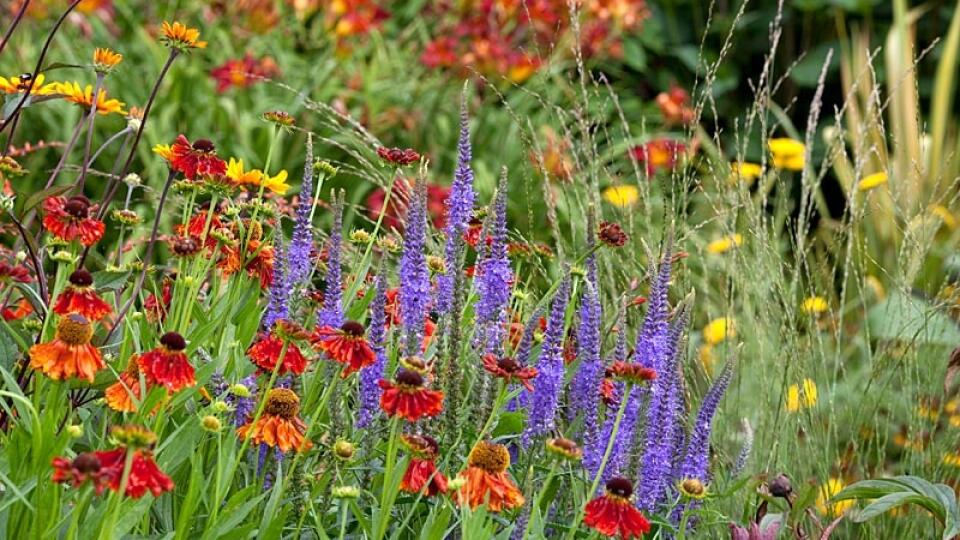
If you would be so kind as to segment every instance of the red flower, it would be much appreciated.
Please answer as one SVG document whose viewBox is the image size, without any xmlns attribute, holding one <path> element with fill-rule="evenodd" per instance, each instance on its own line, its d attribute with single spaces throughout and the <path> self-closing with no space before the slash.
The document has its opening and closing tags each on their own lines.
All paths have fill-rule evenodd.
<svg viewBox="0 0 960 540">
<path fill-rule="evenodd" d="M 107 478 L 101 474 L 102 464 L 97 452 L 80 453 L 72 460 L 62 457 L 55 457 L 52 461 L 53 470 L 52 481 L 56 483 L 68 483 L 74 488 L 79 488 L 88 480 L 92 482 L 98 495 L 107 487 Z"/>
<path fill-rule="evenodd" d="M 436 467 L 435 462 L 439 452 L 439 446 L 433 438 L 425 435 L 401 435 L 401 441 L 411 451 L 412 457 L 405 472 L 400 485 L 401 490 L 410 493 L 422 493 L 426 496 L 433 496 L 439 493 L 446 493 L 448 486 L 448 480 Z"/>
<path fill-rule="evenodd" d="M 247 352 L 253 363 L 266 372 L 272 372 L 275 368 L 282 352 L 284 341 L 274 334 L 262 334 L 261 338 L 250 347 Z M 289 372 L 300 375 L 305 371 L 308 362 L 295 343 L 289 341 L 278 372 L 281 375 Z"/>
<path fill-rule="evenodd" d="M 17 306 L 14 310 L 9 307 L 4 307 L 2 310 L 2 316 L 5 321 L 12 321 L 22 319 L 33 312 L 32 306 L 27 299 L 23 298 L 17 304 Z"/>
<path fill-rule="evenodd" d="M 618 399 L 616 393 L 616 386 L 612 378 L 608 377 L 604 377 L 600 384 L 599 390 L 600 396 L 605 405 L 609 407 L 614 407 L 618 405 Z"/>
<path fill-rule="evenodd" d="M 13 281 L 23 283 L 29 283 L 31 280 L 28 269 L 22 265 L 12 265 L 4 261 L 0 261 L 0 284 L 5 284 Z"/>
<path fill-rule="evenodd" d="M 347 367 L 341 372 L 341 377 L 344 378 L 357 371 L 374 363 L 376 359 L 374 352 L 367 342 L 363 325 L 354 321 L 346 321 L 339 330 L 329 326 L 318 328 L 311 339 L 315 348 L 326 353 L 329 358 Z"/>
<path fill-rule="evenodd" d="M 66 197 L 48 197 L 43 204 L 44 213 L 43 224 L 46 229 L 59 239 L 69 242 L 78 239 L 82 245 L 89 247 L 98 242 L 105 232 L 105 224 L 91 215 L 96 208 L 85 196 Z"/>
<path fill-rule="evenodd" d="M 217 92 L 223 93 L 231 87 L 243 88 L 248 87 L 266 78 L 272 77 L 278 74 L 277 65 L 271 57 L 254 58 L 248 51 L 242 59 L 231 59 L 211 70 L 210 74 L 217 81 Z"/>
<path fill-rule="evenodd" d="M 496 377 L 502 378 L 509 384 L 515 380 L 524 386 L 527 390 L 532 392 L 534 389 L 530 381 L 537 376 L 538 372 L 536 368 L 522 365 L 519 361 L 511 357 L 503 357 L 499 358 L 492 354 L 486 354 L 483 359 L 483 365 L 485 370 Z"/>
<path fill-rule="evenodd" d="M 159 300 L 155 294 L 150 294 L 144 302 L 144 308 L 148 321 L 154 322 L 163 321 L 165 318 L 172 300 L 172 288 L 170 280 L 165 280 L 161 288 L 161 297 Z"/>
<path fill-rule="evenodd" d="M 71 461 L 62 457 L 53 458 L 54 473 L 52 480 L 58 483 L 69 483 L 76 488 L 88 481 L 92 482 L 98 495 L 108 488 L 114 491 L 120 490 L 128 450 L 125 446 L 111 450 L 80 454 Z M 171 479 L 160 470 L 154 461 L 151 453 L 143 450 L 136 450 L 133 455 L 124 495 L 133 498 L 140 498 L 149 491 L 156 497 L 173 489 L 174 485 Z"/>
<path fill-rule="evenodd" d="M 401 367 L 398 371 L 394 382 L 380 380 L 379 385 L 383 390 L 380 401 L 381 409 L 389 416 L 399 416 L 412 422 L 424 417 L 433 417 L 442 412 L 444 395 L 442 391 L 431 390 L 424 388 L 425 380 L 421 374 Z"/>
<path fill-rule="evenodd" d="M 146 379 L 149 383 L 163 386 L 173 393 L 183 388 L 196 385 L 194 369 L 184 352 L 186 345 L 184 338 L 176 332 L 169 332 L 160 337 L 160 346 L 140 356 L 138 360 L 139 369 L 144 373 Z"/>
<path fill-rule="evenodd" d="M 111 306 L 99 297 L 92 287 L 93 281 L 92 275 L 84 269 L 79 269 L 69 276 L 70 285 L 57 297 L 53 310 L 56 314 L 65 315 L 71 313 L 79 313 L 91 321 L 98 321 L 113 311 Z"/>
<path fill-rule="evenodd" d="M 192 143 L 181 133 L 171 147 L 170 167 L 174 170 L 180 172 L 185 175 L 187 179 L 192 180 L 198 175 L 216 176 L 225 174 L 227 166 L 223 160 L 216 156 L 215 144 L 206 139 L 199 139 Z"/>
<path fill-rule="evenodd" d="M 655 380 L 657 375 L 655 370 L 644 367 L 640 364 L 617 360 L 612 363 L 607 369 L 606 375 L 613 378 L 635 383 L 641 383 Z"/>
<path fill-rule="evenodd" d="M 688 124 L 694 120 L 696 112 L 689 106 L 690 96 L 688 92 L 679 86 L 673 85 L 668 92 L 662 92 L 656 96 L 656 101 L 667 125 Z"/>
<path fill-rule="evenodd" d="M 390 163 L 401 166 L 406 166 L 419 161 L 420 157 L 419 153 L 412 149 L 406 149 L 379 147 L 377 149 L 377 153 L 380 158 Z"/>
<path fill-rule="evenodd" d="M 587 504 L 584 524 L 603 535 L 612 537 L 618 535 L 625 540 L 642 537 L 646 533 L 650 531 L 650 524 L 630 500 L 633 490 L 632 483 L 627 479 L 620 477 L 615 477 L 606 482 L 606 494 L 596 497 Z"/>
<path fill-rule="evenodd" d="M 679 158 L 683 156 L 687 149 L 686 145 L 679 141 L 660 138 L 662 139 L 655 139 L 644 144 L 631 149 L 631 154 L 637 161 L 645 164 L 647 175 L 652 175 L 657 171 L 662 169 L 671 170 L 677 165 Z"/>
<path fill-rule="evenodd" d="M 222 228 L 223 224 L 216 211 L 209 217 L 209 210 L 201 210 L 192 216 L 185 227 L 182 225 L 175 225 L 174 230 L 178 236 L 189 236 L 199 241 L 203 239 L 204 247 L 213 250 L 217 244 L 217 240 L 210 235 L 209 232 Z M 209 229 L 207 222 L 208 218 L 210 220 Z"/>
</svg>

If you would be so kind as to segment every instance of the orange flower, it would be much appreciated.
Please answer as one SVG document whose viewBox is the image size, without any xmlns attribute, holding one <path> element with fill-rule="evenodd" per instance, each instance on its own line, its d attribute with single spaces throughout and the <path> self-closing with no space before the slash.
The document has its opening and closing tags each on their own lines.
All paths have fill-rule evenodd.
<svg viewBox="0 0 960 540">
<path fill-rule="evenodd" d="M 274 388 L 268 393 L 263 412 L 255 424 L 251 421 L 240 427 L 236 432 L 242 441 L 249 436 L 252 444 L 265 444 L 271 447 L 277 447 L 285 453 L 293 449 L 299 452 L 303 452 L 312 448 L 312 443 L 304 438 L 306 426 L 298 416 L 300 405 L 299 397 L 292 390 L 281 388 Z"/>
<path fill-rule="evenodd" d="M 612 363 L 607 369 L 606 376 L 616 379 L 639 384 L 644 382 L 653 381 L 656 377 L 656 371 L 652 369 L 644 367 L 637 363 L 633 363 L 617 360 Z"/>
<path fill-rule="evenodd" d="M 530 381 L 538 375 L 538 371 L 535 367 L 525 366 L 513 357 L 506 357 L 497 358 L 497 356 L 492 354 L 486 354 L 483 359 L 483 365 L 485 370 L 496 377 L 501 378 L 508 384 L 515 380 L 524 386 L 527 390 L 532 392 L 534 389 Z"/>
<path fill-rule="evenodd" d="M 472 449 L 469 456 L 467 469 L 459 475 L 465 483 L 456 495 L 456 502 L 461 505 L 467 504 L 473 509 L 486 503 L 489 511 L 497 512 L 522 506 L 525 500 L 521 492 L 510 478 L 506 471 L 510 464 L 510 456 L 506 446 L 480 440 Z"/>
<path fill-rule="evenodd" d="M 107 48 L 95 48 L 93 59 L 94 69 L 98 72 L 105 73 L 111 70 L 122 61 L 123 56 L 120 54 Z"/>
<path fill-rule="evenodd" d="M 5 321 L 12 321 L 21 319 L 29 315 L 33 312 L 32 306 L 26 298 L 22 298 L 16 305 L 16 308 L 12 309 L 9 307 L 4 307 L 2 310 L 2 316 Z"/>
<path fill-rule="evenodd" d="M 77 196 L 68 198 L 57 196 L 47 198 L 43 204 L 44 213 L 43 224 L 45 228 L 58 238 L 67 242 L 77 239 L 85 246 L 90 246 L 96 243 L 103 235 L 105 231 L 105 224 L 91 215 L 96 207 L 84 196 Z"/>
<path fill-rule="evenodd" d="M 650 531 L 650 524 L 630 500 L 633 490 L 632 482 L 622 477 L 615 477 L 606 482 L 606 494 L 596 497 L 587 504 L 584 524 L 606 536 L 614 536 L 618 535 L 623 539 L 639 538 Z"/>
<path fill-rule="evenodd" d="M 433 417 L 443 411 L 444 392 L 424 388 L 425 382 L 423 375 L 418 372 L 403 368 L 399 368 L 394 382 L 381 379 L 379 385 L 383 391 L 381 395 L 380 404 L 381 409 L 390 417 L 398 416 L 414 422 L 423 417 Z"/>
<path fill-rule="evenodd" d="M 682 142 L 670 139 L 661 138 L 652 140 L 642 145 L 632 148 L 630 152 L 637 161 L 645 164 L 647 176 L 652 175 L 659 170 L 673 170 L 677 165 L 681 158 L 684 157 L 687 151 L 687 146 Z"/>
<path fill-rule="evenodd" d="M 93 105 L 93 85 L 86 85 L 83 89 L 78 82 L 67 82 L 65 83 L 55 83 L 54 89 L 54 93 L 63 95 L 64 99 L 71 102 L 79 105 L 88 111 Z M 113 113 L 126 114 L 126 112 L 123 108 L 125 104 L 117 99 L 107 98 L 106 90 L 100 89 L 97 95 L 97 110 L 98 114 L 105 115 Z"/>
<path fill-rule="evenodd" d="M 172 300 L 172 287 L 170 279 L 165 279 L 161 287 L 160 298 L 151 293 L 144 302 L 144 310 L 148 321 L 153 322 L 159 322 L 164 320 Z"/>
<path fill-rule="evenodd" d="M 272 283 L 274 254 L 272 246 L 262 244 L 260 240 L 252 239 L 247 243 L 247 260 L 244 268 L 249 276 L 258 278 L 262 289 L 266 289 Z M 226 277 L 241 269 L 241 254 L 239 248 L 234 246 L 222 245 L 221 250 L 224 257 L 218 262 L 218 266 Z"/>
<path fill-rule="evenodd" d="M 198 29 L 190 28 L 183 24 L 175 21 L 172 25 L 165 21 L 162 24 L 162 29 L 163 37 L 160 39 L 168 46 L 182 51 L 195 48 L 206 48 L 208 42 L 199 40 L 200 34 Z"/>
<path fill-rule="evenodd" d="M 127 369 L 120 373 L 118 382 L 114 383 L 105 389 L 105 400 L 107 405 L 112 409 L 119 412 L 134 412 L 138 409 L 134 400 L 142 400 L 139 374 L 138 355 L 132 355 L 128 363 Z"/>
<path fill-rule="evenodd" d="M 266 372 L 272 372 L 275 368 L 282 352 L 284 341 L 274 333 L 262 334 L 260 339 L 248 349 L 247 354 L 253 363 Z M 297 345 L 291 341 L 287 345 L 278 374 L 293 373 L 298 375 L 303 373 L 307 366 L 307 361 Z"/>
<path fill-rule="evenodd" d="M 153 385 L 161 385 L 165 387 L 171 392 L 176 392 L 186 387 L 194 386 L 196 383 L 194 369 L 184 352 L 186 345 L 184 338 L 176 332 L 169 332 L 160 337 L 160 345 L 154 349 L 140 356 L 138 360 L 139 369 L 143 372 L 147 381 Z"/>
<path fill-rule="evenodd" d="M 30 367 L 39 370 L 52 379 L 59 380 L 66 378 L 84 378 L 92 384 L 96 372 L 105 367 L 100 351 L 90 343 L 94 330 L 91 322 L 81 314 L 73 313 L 61 318 L 57 326 L 55 337 L 53 341 L 32 346 L 28 352 L 31 360 Z"/>
<path fill-rule="evenodd" d="M 410 493 L 422 493 L 426 496 L 433 496 L 439 493 L 446 493 L 448 486 L 447 478 L 436 468 L 435 461 L 439 453 L 439 446 L 434 438 L 424 435 L 401 435 L 401 442 L 412 452 L 412 457 L 405 472 L 400 485 L 401 490 Z"/>
<path fill-rule="evenodd" d="M 69 276 L 70 284 L 57 298 L 53 311 L 60 315 L 66 315 L 70 313 L 78 313 L 92 321 L 98 321 L 113 311 L 111 306 L 99 297 L 92 287 L 93 281 L 92 275 L 84 269 L 78 269 Z"/>
<path fill-rule="evenodd" d="M 365 329 L 362 324 L 354 321 L 347 321 L 338 329 L 326 326 L 317 329 L 311 339 L 316 349 L 326 353 L 329 358 L 346 366 L 340 377 L 345 378 L 354 372 L 373 364 L 376 359 L 374 352 L 369 345 L 364 335 Z"/>
</svg>

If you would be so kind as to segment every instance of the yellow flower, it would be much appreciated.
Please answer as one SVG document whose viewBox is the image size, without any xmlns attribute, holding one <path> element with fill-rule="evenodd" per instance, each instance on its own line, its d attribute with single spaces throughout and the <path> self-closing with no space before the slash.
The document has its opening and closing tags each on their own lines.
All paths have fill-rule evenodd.
<svg viewBox="0 0 960 540">
<path fill-rule="evenodd" d="M 67 83 L 55 83 L 55 92 L 63 95 L 66 100 L 80 105 L 85 109 L 89 109 L 93 103 L 93 89 L 92 85 L 87 85 L 83 90 L 77 82 Z M 126 114 L 123 108 L 125 104 L 114 98 L 107 99 L 105 90 L 101 89 L 98 93 L 96 106 L 98 114 L 105 115 L 113 113 Z"/>
<path fill-rule="evenodd" d="M 152 149 L 153 152 L 169 162 L 172 158 L 173 154 L 172 150 L 171 145 L 167 144 L 156 144 Z"/>
<path fill-rule="evenodd" d="M 762 174 L 763 170 L 760 164 L 748 162 L 735 162 L 731 164 L 731 174 L 727 182 L 732 185 L 741 181 L 749 185 Z"/>
<path fill-rule="evenodd" d="M 816 503 L 817 509 L 821 514 L 835 517 L 844 513 L 854 505 L 854 500 L 849 500 L 839 501 L 831 503 L 830 499 L 840 492 L 846 486 L 840 478 L 831 477 L 821 488 Z"/>
<path fill-rule="evenodd" d="M 238 185 L 259 185 L 263 174 L 257 170 L 245 171 L 243 160 L 237 160 L 231 157 L 229 160 L 225 176 Z"/>
<path fill-rule="evenodd" d="M 787 408 L 788 412 L 794 413 L 804 408 L 812 408 L 816 404 L 818 395 L 817 392 L 817 386 L 813 380 L 806 378 L 802 384 L 802 392 L 799 385 L 793 384 L 788 387 L 787 398 Z"/>
<path fill-rule="evenodd" d="M 122 55 L 107 48 L 95 48 L 93 59 L 94 69 L 99 72 L 104 73 L 108 72 L 121 62 L 122 58 Z"/>
<path fill-rule="evenodd" d="M 960 467 L 960 454 L 953 452 L 949 452 L 944 454 L 942 458 L 942 462 L 946 465 L 954 467 Z"/>
<path fill-rule="evenodd" d="M 286 182 L 288 174 L 286 170 L 281 170 L 277 175 L 271 178 L 261 172 L 260 175 L 259 184 L 265 188 L 279 195 L 284 195 L 290 186 Z"/>
<path fill-rule="evenodd" d="M 949 209 L 941 205 L 935 205 L 930 208 L 930 212 L 941 219 L 944 225 L 948 228 L 952 230 L 956 229 L 958 224 L 956 219 Z"/>
<path fill-rule="evenodd" d="M 170 47 L 182 50 L 196 48 L 204 48 L 208 45 L 206 41 L 199 41 L 200 34 L 198 29 L 190 28 L 179 22 L 169 23 L 165 21 L 162 24 L 163 41 Z"/>
<path fill-rule="evenodd" d="M 829 305 L 826 299 L 820 296 L 812 296 L 807 298 L 802 302 L 801 307 L 802 311 L 809 314 L 819 314 L 828 311 Z"/>
<path fill-rule="evenodd" d="M 768 147 L 773 159 L 773 165 L 777 168 L 798 171 L 802 170 L 804 166 L 805 145 L 801 142 L 794 139 L 786 138 L 773 138 L 768 141 Z"/>
<path fill-rule="evenodd" d="M 857 187 L 860 192 L 866 192 L 881 186 L 888 182 L 888 176 L 886 172 L 879 172 L 877 173 L 871 174 L 863 178 L 858 182 Z"/>
<path fill-rule="evenodd" d="M 602 193 L 603 198 L 612 205 L 622 208 L 626 208 L 632 206 L 639 198 L 639 190 L 636 186 L 630 185 L 615 185 L 606 188 Z"/>
<path fill-rule="evenodd" d="M 710 345 L 716 345 L 728 338 L 732 338 L 736 336 L 736 332 L 734 322 L 731 318 L 724 317 L 711 320 L 703 329 L 702 333 L 705 342 Z"/>
<path fill-rule="evenodd" d="M 4 77 L 0 76 L 0 92 L 8 94 L 16 94 L 25 91 L 28 86 L 31 78 L 30 73 L 18 76 L 13 76 L 8 79 Z M 58 83 L 43 84 L 45 77 L 43 74 L 38 74 L 34 83 L 30 91 L 31 95 L 49 95 L 55 93 L 55 88 Z"/>
<path fill-rule="evenodd" d="M 705 343 L 699 348 L 699 360 L 705 372 L 708 376 L 713 376 L 713 370 L 716 360 L 712 345 Z"/>
<path fill-rule="evenodd" d="M 708 244 L 706 248 L 709 253 L 716 254 L 721 254 L 740 246 L 743 242 L 742 234 L 734 234 L 713 241 Z"/>
</svg>

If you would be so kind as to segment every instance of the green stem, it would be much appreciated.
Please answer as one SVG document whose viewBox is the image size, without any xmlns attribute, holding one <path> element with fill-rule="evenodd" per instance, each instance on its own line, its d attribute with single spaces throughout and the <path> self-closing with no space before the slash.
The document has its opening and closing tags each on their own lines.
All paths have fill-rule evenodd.
<svg viewBox="0 0 960 540">
<path fill-rule="evenodd" d="M 397 444 L 400 421 L 400 417 L 395 417 L 391 420 L 390 427 L 390 431 L 386 455 L 384 465 L 384 476 L 380 501 L 381 506 L 380 508 L 379 521 L 375 538 L 380 539 L 385 535 L 387 526 L 391 512 L 392 502 L 388 507 L 388 494 L 391 487 L 394 468 L 398 449 Z"/>
<path fill-rule="evenodd" d="M 554 458 L 551 462 L 550 468 L 546 477 L 531 509 L 531 515 L 527 522 L 523 532 L 522 538 L 528 538 L 533 516 L 533 512 L 539 512 L 543 500 L 556 472 L 558 459 Z M 540 523 L 542 531 L 542 523 Z"/>
<path fill-rule="evenodd" d="M 124 496 L 128 483 L 133 460 L 136 451 L 127 448 L 123 472 L 121 478 L 119 490 L 111 495 L 109 515 L 106 526 L 101 529 L 100 538 L 107 540 L 112 539 L 118 517 L 120 503 Z"/>
</svg>

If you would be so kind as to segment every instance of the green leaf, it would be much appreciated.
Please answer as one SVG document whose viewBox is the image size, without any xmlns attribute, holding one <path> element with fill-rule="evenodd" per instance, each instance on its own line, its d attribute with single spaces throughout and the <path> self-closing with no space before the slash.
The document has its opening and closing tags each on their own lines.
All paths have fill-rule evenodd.
<svg viewBox="0 0 960 540">
<path fill-rule="evenodd" d="M 120 290 L 124 288 L 130 276 L 130 271 L 105 271 L 93 272 L 94 286 L 96 290 Z"/>
<path fill-rule="evenodd" d="M 71 190 L 75 186 L 71 185 L 63 185 L 61 186 L 55 186 L 39 191 L 32 193 L 24 199 L 23 205 L 20 209 L 19 215 L 22 217 L 28 212 L 40 204 L 49 197 L 53 197 L 61 195 Z"/>
<path fill-rule="evenodd" d="M 948 316 L 926 300 L 892 291 L 885 300 L 868 311 L 867 323 L 871 336 L 881 340 L 954 346 L 960 341 L 960 327 Z"/>
<path fill-rule="evenodd" d="M 890 493 L 878 499 L 853 516 L 853 522 L 861 523 L 874 518 L 892 508 L 911 503 L 920 504 L 920 501 L 923 497 L 913 493 L 907 492 Z"/>
<path fill-rule="evenodd" d="M 493 432 L 493 437 L 497 438 L 508 435 L 514 435 L 522 432 L 525 424 L 525 415 L 520 412 L 505 412 L 500 415 L 496 426 Z"/>
</svg>

